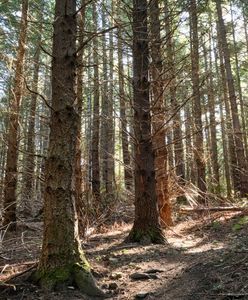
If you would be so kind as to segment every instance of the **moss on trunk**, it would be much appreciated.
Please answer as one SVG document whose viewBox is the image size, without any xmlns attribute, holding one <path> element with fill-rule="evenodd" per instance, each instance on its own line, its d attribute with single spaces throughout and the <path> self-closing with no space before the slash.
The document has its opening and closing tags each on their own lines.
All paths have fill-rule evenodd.
<svg viewBox="0 0 248 300">
<path fill-rule="evenodd" d="M 70 264 L 60 267 L 54 268 L 48 271 L 43 271 L 42 269 L 38 269 L 32 274 L 31 279 L 34 283 L 39 284 L 42 288 L 42 289 L 50 291 L 58 289 L 62 289 L 72 285 L 77 288 L 84 293 L 90 296 L 97 297 L 105 298 L 105 294 L 97 285 L 90 271 L 90 267 L 84 263 L 78 263 Z"/>
</svg>

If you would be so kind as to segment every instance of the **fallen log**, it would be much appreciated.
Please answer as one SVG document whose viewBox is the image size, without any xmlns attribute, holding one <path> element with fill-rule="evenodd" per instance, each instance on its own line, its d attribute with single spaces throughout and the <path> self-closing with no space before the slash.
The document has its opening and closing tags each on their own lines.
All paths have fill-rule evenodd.
<svg viewBox="0 0 248 300">
<path fill-rule="evenodd" d="M 194 208 L 190 207 L 180 208 L 179 212 L 183 214 L 199 213 L 210 212 L 228 211 L 246 212 L 248 213 L 248 207 L 223 207 L 219 206 L 221 207 L 196 207 Z"/>
</svg>

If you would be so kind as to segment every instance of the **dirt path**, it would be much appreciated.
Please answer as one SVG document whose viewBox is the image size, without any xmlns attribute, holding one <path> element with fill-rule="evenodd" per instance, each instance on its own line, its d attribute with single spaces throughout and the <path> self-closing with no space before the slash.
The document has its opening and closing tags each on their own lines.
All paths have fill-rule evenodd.
<svg viewBox="0 0 248 300">
<path fill-rule="evenodd" d="M 179 223 L 172 230 L 168 229 L 166 233 L 168 245 L 141 246 L 134 244 L 121 244 L 130 229 L 130 225 L 118 226 L 104 233 L 93 235 L 83 245 L 86 254 L 94 270 L 94 274 L 102 288 L 111 295 L 109 299 L 156 299 L 167 300 L 222 299 L 248 299 L 248 217 L 235 213 L 213 214 L 200 220 L 190 220 Z M 40 230 L 37 226 L 35 231 L 23 230 L 18 239 L 8 236 L 3 242 L 0 260 L 1 269 L 0 282 L 14 274 L 31 266 L 33 262 L 37 259 L 40 247 Z M 16 290 L 12 288 L 7 290 L 1 289 L 0 294 L 0 299 L 90 299 L 69 287 L 67 291 L 50 294 L 44 294 L 35 287 L 17 281 Z"/>
</svg>

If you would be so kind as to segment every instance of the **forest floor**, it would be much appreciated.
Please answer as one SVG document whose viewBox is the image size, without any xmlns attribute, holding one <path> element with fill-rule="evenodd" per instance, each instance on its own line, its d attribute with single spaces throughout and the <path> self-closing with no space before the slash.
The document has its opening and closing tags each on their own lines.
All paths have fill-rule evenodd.
<svg viewBox="0 0 248 300">
<path fill-rule="evenodd" d="M 94 271 L 93 272 L 100 286 L 110 295 L 110 299 L 159 299 L 163 300 L 228 299 L 248 299 L 248 217 L 240 213 L 221 212 L 195 217 L 186 217 L 172 227 L 167 229 L 165 233 L 168 241 L 168 245 L 152 245 L 122 244 L 131 227 L 130 223 L 116 223 L 101 228 L 100 233 L 92 234 L 82 245 Z M 34 266 L 37 261 L 40 252 L 42 231 L 41 224 L 32 222 L 26 227 L 20 226 L 18 234 L 14 236 L 8 233 L 1 239 L 0 250 L 0 299 L 27 299 L 31 300 L 42 299 L 62 300 L 90 299 L 71 287 L 66 290 L 52 293 L 44 293 L 36 287 L 24 281 L 24 277 Z M 29 270 L 20 276 L 17 275 L 25 270 Z M 9 286 L 4 285 L 7 281 Z"/>
</svg>

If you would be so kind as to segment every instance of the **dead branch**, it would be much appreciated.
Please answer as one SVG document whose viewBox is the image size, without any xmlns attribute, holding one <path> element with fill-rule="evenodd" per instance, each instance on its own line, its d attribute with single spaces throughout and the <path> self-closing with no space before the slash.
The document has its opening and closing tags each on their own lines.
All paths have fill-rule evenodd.
<svg viewBox="0 0 248 300">
<path fill-rule="evenodd" d="M 184 214 L 198 213 L 209 212 L 229 211 L 247 212 L 248 214 L 248 207 L 233 207 L 235 206 L 229 207 L 223 207 L 219 206 L 221 207 L 198 207 L 194 208 L 188 207 L 181 208 L 179 211 L 179 213 Z"/>
</svg>

